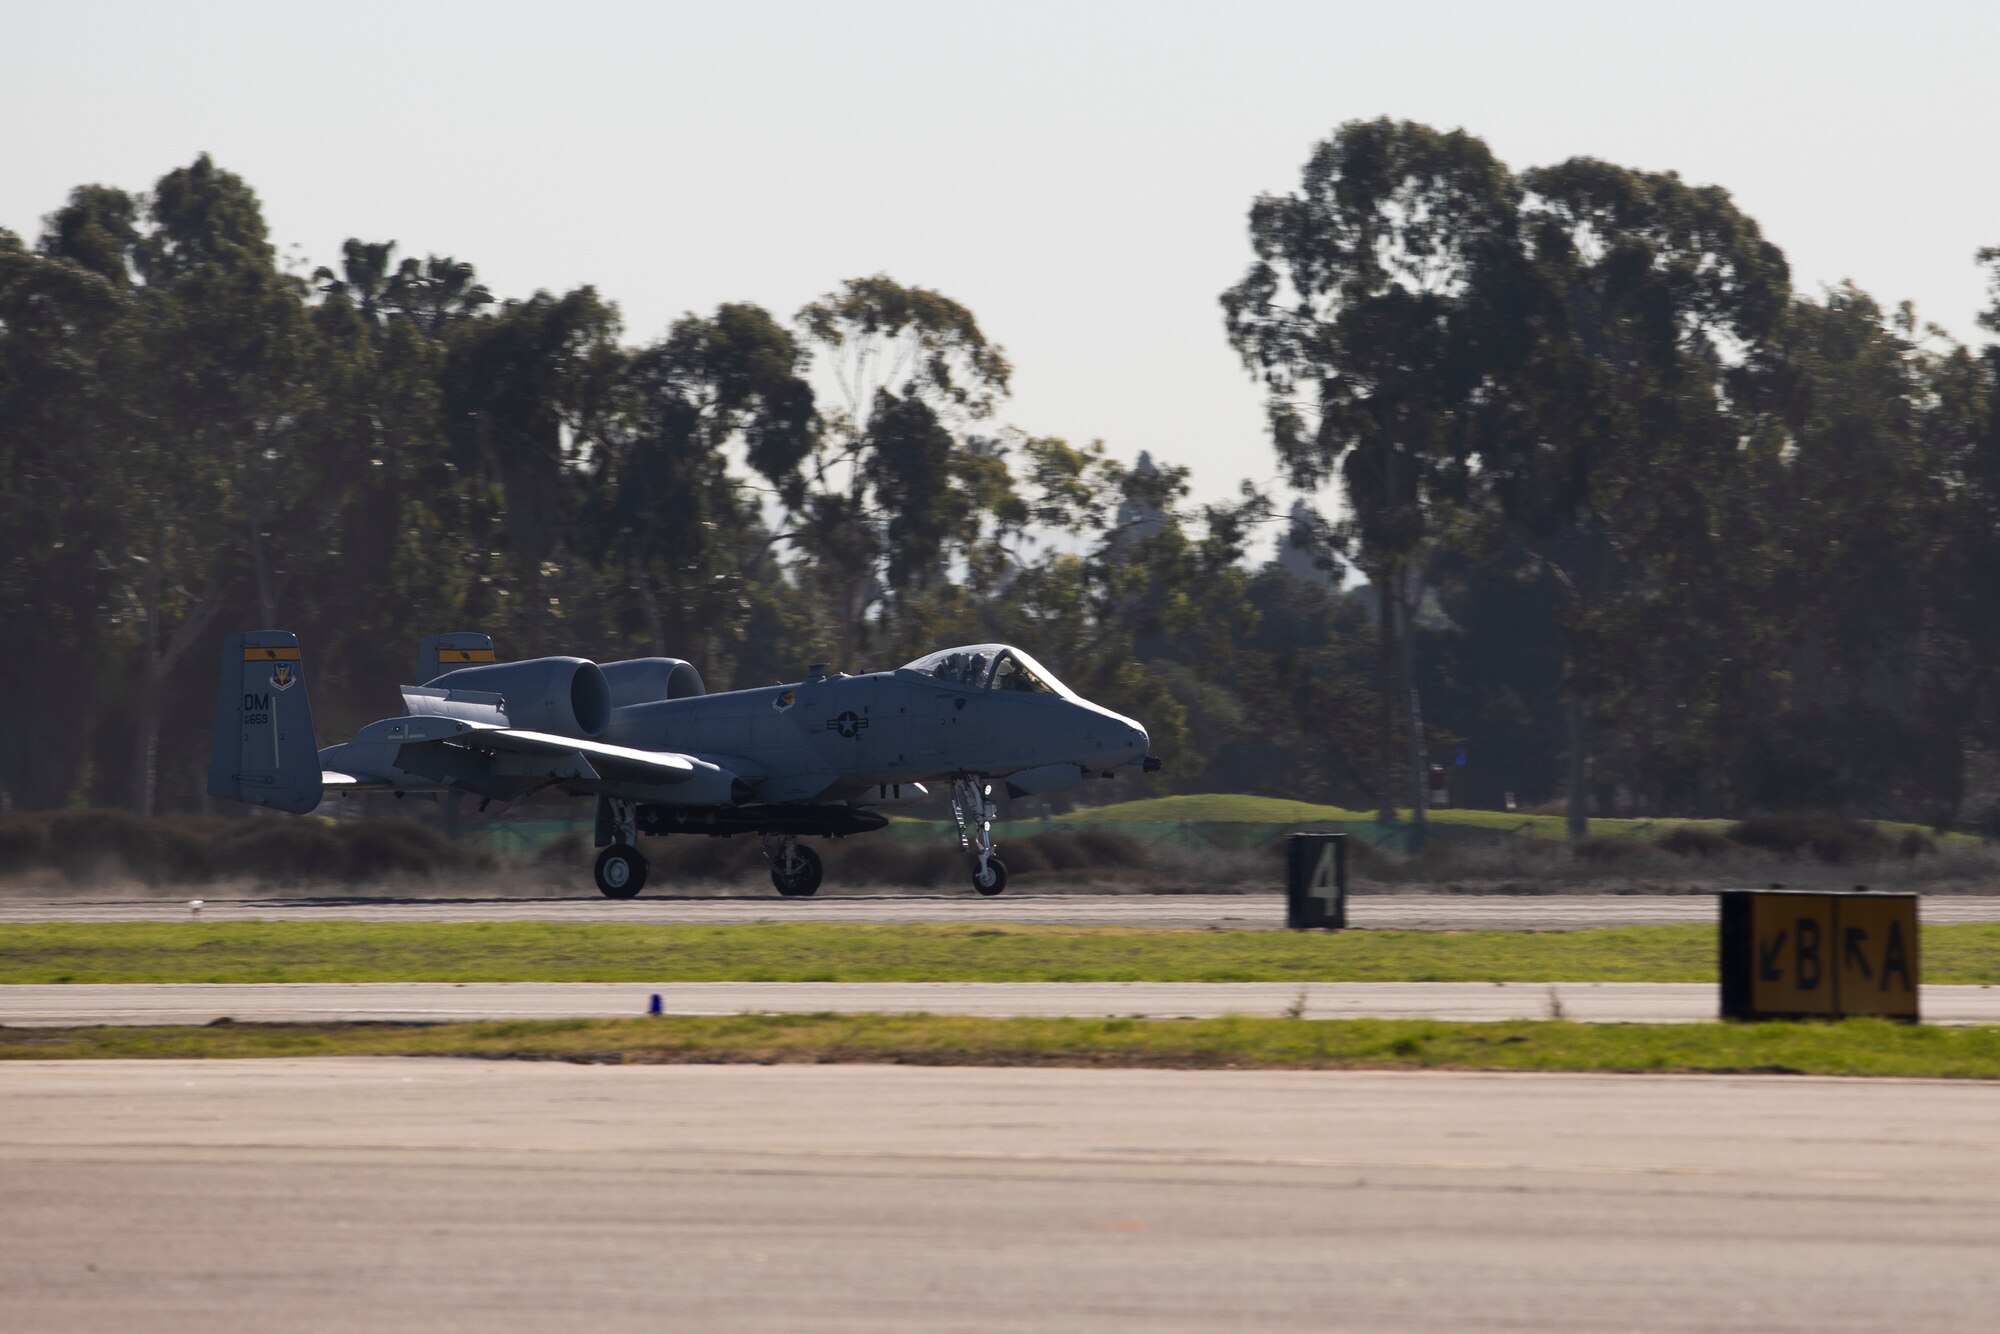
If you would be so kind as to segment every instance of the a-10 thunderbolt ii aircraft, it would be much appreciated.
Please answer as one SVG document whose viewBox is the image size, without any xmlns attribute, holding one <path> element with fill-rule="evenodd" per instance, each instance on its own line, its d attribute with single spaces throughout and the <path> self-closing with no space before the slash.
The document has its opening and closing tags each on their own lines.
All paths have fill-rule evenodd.
<svg viewBox="0 0 2000 1334">
<path fill-rule="evenodd" d="M 636 846 L 639 834 L 758 835 L 780 895 L 811 896 L 822 882 L 821 860 L 801 837 L 840 837 L 885 827 L 877 808 L 924 801 L 930 783 L 948 783 L 960 844 L 973 853 L 972 884 L 984 896 L 1002 893 L 1008 872 L 993 850 L 994 781 L 1016 796 L 1044 793 L 1127 766 L 1158 769 L 1141 724 L 1079 697 L 1022 649 L 992 643 L 941 650 L 891 671 L 851 676 L 814 667 L 797 683 L 708 695 L 697 669 L 680 659 L 648 658 L 600 664 L 572 656 L 499 663 L 486 635 L 463 633 L 427 637 L 419 650 L 418 686 L 403 686 L 404 715 L 368 724 L 350 742 L 317 749 L 299 643 L 290 632 L 258 631 L 227 637 L 219 676 L 209 792 L 293 813 L 312 812 L 327 792 L 464 793 L 486 806 L 550 791 L 597 798 L 595 882 L 612 899 L 634 898 L 646 883 L 647 862 Z"/>
</svg>

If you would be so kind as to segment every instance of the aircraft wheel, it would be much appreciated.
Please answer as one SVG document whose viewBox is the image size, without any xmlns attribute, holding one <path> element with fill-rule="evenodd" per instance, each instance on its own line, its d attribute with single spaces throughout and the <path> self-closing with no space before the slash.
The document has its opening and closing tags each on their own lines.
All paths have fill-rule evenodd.
<svg viewBox="0 0 2000 1334">
<path fill-rule="evenodd" d="M 815 894 L 823 880 L 823 869 L 820 857 L 813 849 L 795 844 L 788 856 L 782 860 L 773 862 L 771 872 L 772 881 L 780 895 L 788 897 L 809 897 Z"/>
<path fill-rule="evenodd" d="M 973 887 L 983 896 L 991 897 L 1001 894 L 1006 888 L 1008 874 L 1005 865 L 996 857 L 989 857 L 986 864 L 986 873 L 982 875 L 975 864 Z"/>
<path fill-rule="evenodd" d="M 635 847 L 623 843 L 610 845 L 599 856 L 595 865 L 595 880 L 602 894 L 608 898 L 624 900 L 636 897 L 644 886 L 648 869 L 646 860 Z"/>
</svg>

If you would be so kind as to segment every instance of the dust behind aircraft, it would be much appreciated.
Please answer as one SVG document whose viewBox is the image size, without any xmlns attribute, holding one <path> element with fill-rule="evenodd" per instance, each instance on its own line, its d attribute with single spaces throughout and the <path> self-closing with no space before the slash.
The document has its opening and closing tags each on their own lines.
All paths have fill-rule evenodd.
<svg viewBox="0 0 2000 1334">
<path fill-rule="evenodd" d="M 420 647 L 416 686 L 402 687 L 404 714 L 366 725 L 348 742 L 319 749 L 313 727 L 303 657 L 295 634 L 261 630 L 227 637 L 219 675 L 209 792 L 297 814 L 315 810 L 325 795 L 370 791 L 468 794 L 485 807 L 551 792 L 596 799 L 597 886 L 608 898 L 634 898 L 646 884 L 648 865 L 636 842 L 642 834 L 758 835 L 780 895 L 809 897 L 822 883 L 821 859 L 801 838 L 850 836 L 886 826 L 879 808 L 922 802 L 935 782 L 948 785 L 960 843 L 973 854 L 972 884 L 984 896 L 1003 892 L 1008 872 L 994 851 L 995 781 L 1015 796 L 1045 793 L 1127 766 L 1157 769 L 1141 724 L 1076 695 L 1027 652 L 999 643 L 945 649 L 892 670 L 851 676 L 815 667 L 794 684 L 710 694 L 692 664 L 668 657 L 597 663 L 574 656 L 499 663 L 490 637 L 468 632 L 428 637 Z"/>
</svg>

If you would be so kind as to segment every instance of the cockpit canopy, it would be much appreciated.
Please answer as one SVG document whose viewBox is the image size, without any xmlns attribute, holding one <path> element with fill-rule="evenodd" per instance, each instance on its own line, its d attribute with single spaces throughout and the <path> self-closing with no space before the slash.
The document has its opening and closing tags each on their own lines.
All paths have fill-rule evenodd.
<svg viewBox="0 0 2000 1334">
<path fill-rule="evenodd" d="M 1072 692 L 1045 667 L 1024 651 L 1007 645 L 990 643 L 944 649 L 908 663 L 902 668 L 949 683 L 983 689 L 1031 693 L 1046 693 L 1074 697 Z"/>
</svg>

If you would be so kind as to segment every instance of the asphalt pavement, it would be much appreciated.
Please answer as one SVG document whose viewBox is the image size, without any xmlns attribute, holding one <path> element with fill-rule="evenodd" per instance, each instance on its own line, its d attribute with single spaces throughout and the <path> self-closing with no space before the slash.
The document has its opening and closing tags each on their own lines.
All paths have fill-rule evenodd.
<svg viewBox="0 0 2000 1334">
<path fill-rule="evenodd" d="M 0 986 L 0 1024 L 19 1027 L 118 1024 L 201 1024 L 227 1017 L 241 1022 L 450 1021 L 634 1017 L 646 1013 L 654 994 L 669 1014 L 926 1012 L 952 1015 L 1195 1018 L 1233 1014 L 1314 1018 L 1423 1018 L 1466 1021 L 1562 1018 L 1585 1022 L 1668 1023 L 1713 1021 L 1719 1012 L 1714 984 L 1592 983 L 847 983 L 627 983 L 83 984 Z M 1923 986 L 1920 999 L 1924 1021 L 1939 1024 L 2000 1024 L 2000 987 Z"/>
<path fill-rule="evenodd" d="M 1285 900 L 1278 894 L 1119 894 L 1005 895 L 989 900 L 970 894 L 832 895 L 793 901 L 762 892 L 733 897 L 656 898 L 616 902 L 597 896 L 556 898 L 425 898 L 361 894 L 342 897 L 203 897 L 200 918 L 207 921 L 274 920 L 631 922 L 657 924 L 755 924 L 771 922 L 960 923 L 1146 927 L 1190 929 L 1282 929 Z M 1349 924 L 1358 929 L 1471 930 L 1567 930 L 1593 927 L 1716 923 L 1718 910 L 1714 894 L 1665 895 L 1355 894 L 1349 898 Z M 183 898 L 0 898 L 0 923 L 53 921 L 192 921 L 191 896 Z M 1937 924 L 2000 921 L 2000 896 L 1940 896 L 1922 901 L 1922 920 Z"/>
<path fill-rule="evenodd" d="M 2000 1153 L 1994 1088 L 1969 1083 L 1794 1078 L 814 1067 L 590 1067 L 550 1063 L 346 1060 L 22 1063 L 0 1067 L 0 1304 L 9 1330 L 190 1332 L 379 1330 L 1024 1331 L 1407 1330 L 1989 1331 L 2000 1301 Z"/>
</svg>

